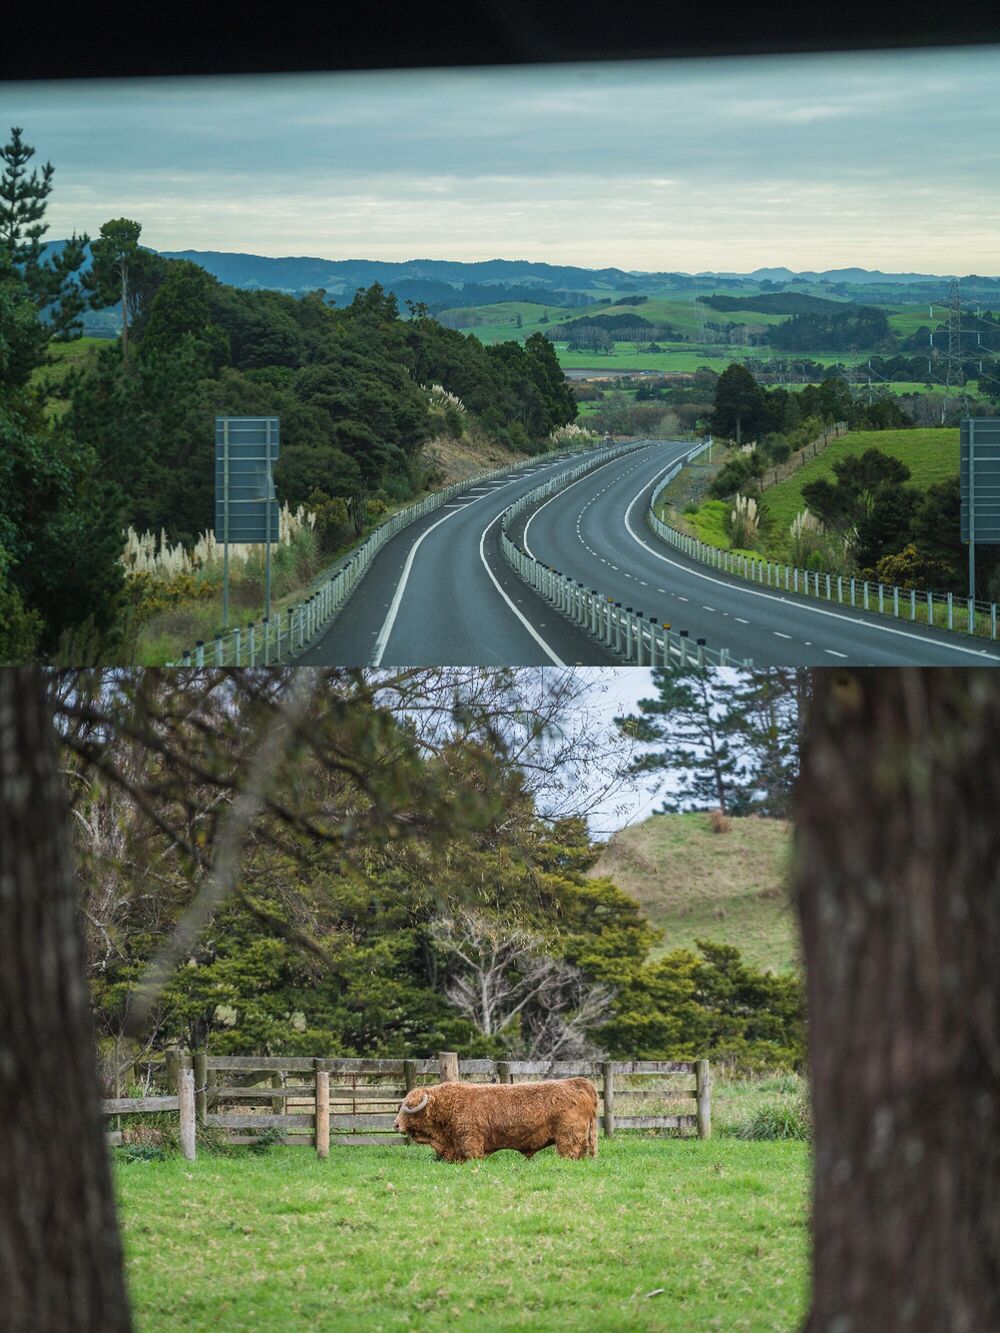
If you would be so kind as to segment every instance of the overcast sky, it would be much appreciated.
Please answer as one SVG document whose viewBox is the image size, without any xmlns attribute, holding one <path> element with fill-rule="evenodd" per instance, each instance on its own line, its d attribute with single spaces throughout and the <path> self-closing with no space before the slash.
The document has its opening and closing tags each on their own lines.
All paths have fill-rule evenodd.
<svg viewBox="0 0 1000 1333">
<path fill-rule="evenodd" d="M 443 71 L 0 85 L 0 134 L 13 124 L 55 169 L 49 239 L 126 215 L 143 223 L 143 241 L 157 249 L 208 249 L 330 258 L 518 258 L 630 269 L 746 271 L 765 264 L 818 269 L 846 266 L 943 273 L 999 274 L 1000 170 L 1000 47 Z"/>
</svg>

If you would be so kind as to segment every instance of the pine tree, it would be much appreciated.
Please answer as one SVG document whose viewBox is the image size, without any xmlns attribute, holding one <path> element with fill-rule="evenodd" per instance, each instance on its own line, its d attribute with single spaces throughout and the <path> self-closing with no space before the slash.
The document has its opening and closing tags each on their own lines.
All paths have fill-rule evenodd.
<svg viewBox="0 0 1000 1333">
<path fill-rule="evenodd" d="M 12 126 L 10 142 L 0 149 L 3 172 L 0 176 L 0 271 L 13 269 L 24 281 L 38 310 L 46 314 L 50 335 L 60 342 L 78 336 L 82 328 L 83 295 L 75 278 L 84 261 L 89 238 L 86 233 L 69 238 L 43 262 L 41 239 L 49 225 L 43 221 L 55 171 L 50 161 L 28 174 L 28 165 L 36 150 L 23 142 L 21 128 Z"/>
<path fill-rule="evenodd" d="M 122 218 L 111 220 L 101 226 L 99 238 L 92 243 L 93 266 L 83 282 L 89 292 L 92 307 L 102 308 L 120 300 L 122 319 L 122 358 L 128 360 L 129 315 L 134 311 L 135 303 L 130 280 L 134 271 L 142 263 L 138 239 L 141 232 L 141 224 L 129 219 Z"/>
<path fill-rule="evenodd" d="M 672 779 L 662 811 L 718 807 L 724 813 L 740 816 L 753 813 L 775 818 L 787 818 L 798 769 L 799 724 L 804 702 L 804 673 L 786 669 L 758 669 L 736 673 L 693 668 L 657 670 L 652 673 L 660 698 L 639 700 L 641 715 L 615 719 L 621 731 L 637 740 L 658 746 L 641 754 L 631 768 L 634 773 L 662 771 Z"/>
<path fill-rule="evenodd" d="M 623 733 L 641 742 L 654 744 L 657 748 L 642 753 L 631 766 L 632 773 L 664 772 L 675 779 L 660 809 L 666 812 L 692 807 L 704 809 L 717 807 L 725 814 L 746 801 L 738 753 L 732 743 L 734 710 L 739 696 L 740 684 L 707 668 L 655 669 L 652 677 L 660 697 L 639 700 L 640 714 L 614 719 Z"/>
</svg>

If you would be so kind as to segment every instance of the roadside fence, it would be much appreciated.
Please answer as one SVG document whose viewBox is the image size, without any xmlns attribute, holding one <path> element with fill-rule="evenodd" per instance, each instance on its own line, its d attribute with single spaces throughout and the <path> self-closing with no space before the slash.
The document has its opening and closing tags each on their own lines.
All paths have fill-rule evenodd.
<svg viewBox="0 0 1000 1333">
<path fill-rule="evenodd" d="M 726 649 L 709 649 L 704 638 L 691 639 L 688 630 L 672 630 L 670 622 L 658 620 L 644 612 L 618 601 L 536 559 L 508 537 L 509 522 L 526 509 L 613 458 L 650 444 L 647 439 L 599 451 L 575 468 L 524 495 L 505 510 L 501 520 L 501 545 L 507 561 L 527 584 L 570 621 L 594 637 L 625 661 L 639 666 L 706 665 L 753 666 L 752 660 L 735 657 Z M 685 462 L 697 456 L 712 443 L 710 438 L 689 452 Z M 657 493 L 679 472 L 683 462 L 678 462 L 657 489 Z"/>
<path fill-rule="evenodd" d="M 579 1076 L 593 1079 L 600 1097 L 599 1122 L 606 1138 L 621 1130 L 692 1130 L 703 1140 L 711 1137 L 711 1069 L 708 1061 L 612 1061 L 608 1060 L 516 1061 L 459 1058 L 456 1052 L 441 1052 L 436 1059 L 394 1059 L 214 1056 L 197 1050 L 190 1054 L 168 1052 L 163 1064 L 165 1082 L 176 1089 L 175 1095 L 108 1099 L 102 1105 L 106 1115 L 178 1111 L 182 1155 L 194 1160 L 198 1126 L 224 1131 L 229 1144 L 254 1144 L 266 1133 L 282 1143 L 314 1148 L 320 1158 L 328 1155 L 330 1144 L 404 1144 L 408 1141 L 391 1128 L 401 1101 L 414 1087 L 457 1081 L 509 1084 Z M 107 1133 L 109 1143 L 122 1143 L 121 1131 Z M 689 1081 L 678 1087 L 677 1077 Z"/>
<path fill-rule="evenodd" d="M 846 575 L 804 569 L 759 557 L 749 557 L 708 544 L 679 531 L 663 521 L 655 511 L 663 491 L 682 468 L 681 462 L 664 477 L 652 492 L 646 516 L 647 524 L 656 535 L 688 557 L 720 571 L 779 591 L 790 592 L 849 607 L 965 634 L 997 640 L 997 604 L 930 591 L 907 589 Z"/>
</svg>

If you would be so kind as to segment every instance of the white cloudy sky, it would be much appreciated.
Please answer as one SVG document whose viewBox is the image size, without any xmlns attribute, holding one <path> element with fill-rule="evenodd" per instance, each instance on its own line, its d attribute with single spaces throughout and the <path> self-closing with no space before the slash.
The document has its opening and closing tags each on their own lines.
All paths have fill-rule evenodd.
<svg viewBox="0 0 1000 1333">
<path fill-rule="evenodd" d="M 125 215 L 143 222 L 143 241 L 157 249 L 210 249 L 333 258 L 518 258 L 630 269 L 749 270 L 765 264 L 818 269 L 852 265 L 898 271 L 997 274 L 1000 212 L 1000 46 L 931 50 L 468 70 L 0 85 L 0 134 L 13 124 L 56 170 L 48 216 L 51 239 Z"/>
</svg>

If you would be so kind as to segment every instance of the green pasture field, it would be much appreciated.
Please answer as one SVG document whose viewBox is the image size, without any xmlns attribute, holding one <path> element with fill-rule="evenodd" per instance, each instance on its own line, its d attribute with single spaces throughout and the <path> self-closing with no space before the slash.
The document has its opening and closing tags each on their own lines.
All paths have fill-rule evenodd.
<svg viewBox="0 0 1000 1333">
<path fill-rule="evenodd" d="M 745 1142 L 734 1138 L 655 1138 L 634 1132 L 599 1141 L 598 1159 L 562 1160 L 550 1149 L 529 1161 L 510 1151 L 459 1166 L 437 1161 L 428 1147 L 333 1146 L 326 1162 L 304 1147 L 271 1148 L 267 1153 L 119 1163 L 116 1178 L 130 1290 L 138 1333 L 243 1333 L 309 1327 L 367 1331 L 401 1329 L 662 1330 L 794 1330 L 806 1314 L 808 1250 L 808 1146 L 800 1141 Z"/>
</svg>

